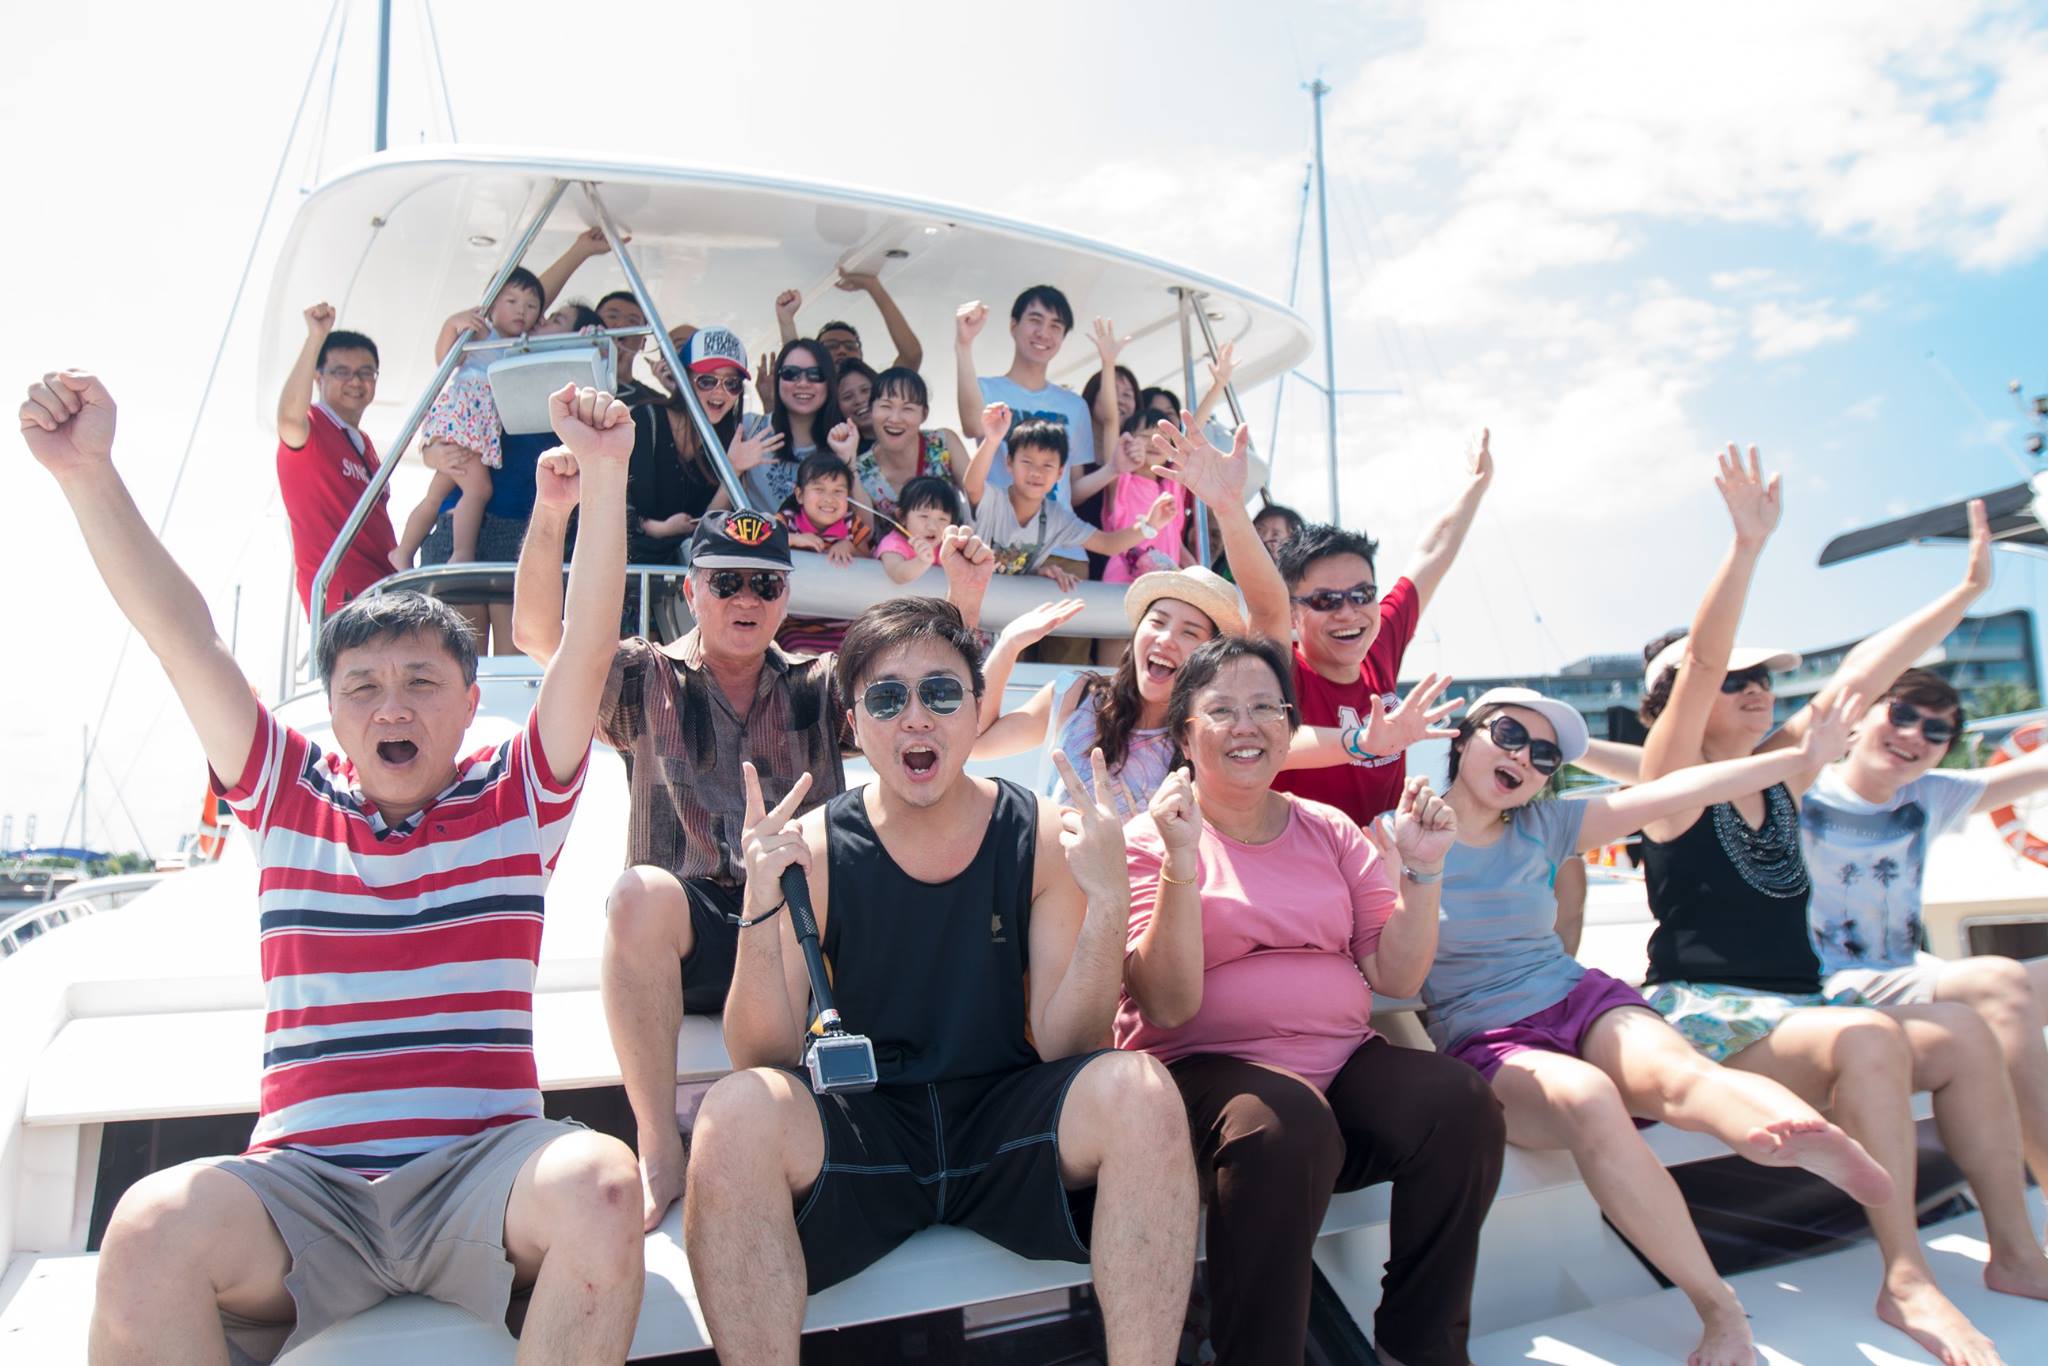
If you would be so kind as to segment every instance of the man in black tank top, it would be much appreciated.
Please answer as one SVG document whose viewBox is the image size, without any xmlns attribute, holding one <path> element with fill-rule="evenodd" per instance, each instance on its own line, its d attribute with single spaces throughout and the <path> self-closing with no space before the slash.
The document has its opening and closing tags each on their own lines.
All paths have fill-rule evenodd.
<svg viewBox="0 0 2048 1366">
<path fill-rule="evenodd" d="M 1170 1362 L 1177 1348 L 1193 1261 L 1197 1197 L 1184 1109 L 1169 1074 L 1149 1056 L 1106 1049 L 1122 977 L 1129 893 L 1120 823 L 1102 804 L 1066 811 L 1012 783 L 966 775 L 982 684 L 979 647 L 952 607 L 934 599 L 898 599 L 870 609 L 850 629 L 837 661 L 857 740 L 877 778 L 792 822 L 808 781 L 765 812 L 751 770 L 743 927 L 723 1022 L 735 1072 L 711 1089 L 696 1121 L 685 1200 L 686 1245 L 710 1335 L 725 1363 L 796 1362 L 806 1295 L 854 1275 L 925 1226 L 957 1223 L 1025 1257 L 1091 1262 L 1112 1363 Z M 797 1068 L 812 1015 L 806 973 L 777 884 L 789 866 L 806 870 L 840 1012 L 874 1043 L 881 1083 L 870 1093 L 815 1096 Z"/>
</svg>

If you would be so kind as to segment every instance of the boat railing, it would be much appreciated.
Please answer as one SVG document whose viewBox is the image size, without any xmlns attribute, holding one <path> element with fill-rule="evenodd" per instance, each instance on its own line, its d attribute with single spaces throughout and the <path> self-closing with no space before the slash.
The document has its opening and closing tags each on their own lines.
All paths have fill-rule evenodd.
<svg viewBox="0 0 2048 1366">
<path fill-rule="evenodd" d="M 516 339 L 481 338 L 464 328 L 418 396 L 314 575 L 305 649 L 299 651 L 295 617 L 288 623 L 280 672 L 281 691 L 292 693 L 310 682 L 331 583 L 343 557 L 386 490 L 393 472 L 419 431 L 434 400 L 467 354 L 485 350 L 538 351 L 587 345 L 592 337 L 650 336 L 673 376 L 687 373 L 626 239 L 595 181 L 556 179 L 502 258 L 476 308 L 484 313 L 523 259 L 573 183 L 579 187 L 647 323 L 642 327 Z M 379 582 L 378 589 L 409 587 L 435 592 L 432 585 L 473 592 L 486 583 L 500 586 L 509 601 L 513 564 L 471 563 L 403 571 Z M 1199 289 L 1176 284 L 1183 378 L 1188 403 L 1195 402 L 1196 335 L 1212 365 L 1219 350 Z M 754 507 L 692 385 L 682 383 L 677 391 L 718 481 L 735 507 Z M 1121 604 L 1121 589 L 1084 585 L 1082 596 L 1090 600 L 1086 624 L 1069 623 L 1060 634 L 1121 635 L 1128 627 L 1105 626 L 1112 602 Z M 813 601 L 820 587 L 839 578 L 821 573 L 796 576 L 791 601 L 802 601 L 805 615 L 853 617 L 876 597 L 844 611 Z M 684 572 L 680 566 L 637 565 L 628 570 L 639 589 L 641 630 L 648 628 L 652 589 Z M 993 593 L 984 610 L 984 623 L 996 627 L 1045 598 L 1042 589 L 1023 593 Z M 1199 563 L 1212 563 L 1207 510 L 1198 499 L 1193 508 L 1195 550 Z M 1235 421 L 1243 423 L 1243 409 L 1233 384 L 1225 383 L 1223 396 Z M 879 596 L 903 596 L 885 589 Z M 1019 598 L 1013 607 L 1001 600 Z"/>
</svg>

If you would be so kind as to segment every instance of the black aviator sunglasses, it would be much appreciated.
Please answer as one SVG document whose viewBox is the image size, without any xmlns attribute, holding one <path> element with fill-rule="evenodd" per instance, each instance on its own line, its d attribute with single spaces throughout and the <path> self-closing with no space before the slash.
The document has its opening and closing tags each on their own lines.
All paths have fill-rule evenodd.
<svg viewBox="0 0 2048 1366">
<path fill-rule="evenodd" d="M 928 712 L 940 716 L 950 716 L 959 710 L 966 697 L 966 685 L 955 674 L 939 673 L 926 676 L 916 681 L 915 688 L 918 699 Z M 908 706 L 912 685 L 903 681 L 890 679 L 871 683 L 861 694 L 861 703 L 870 716 L 877 721 L 889 721 L 901 714 Z"/>
<path fill-rule="evenodd" d="M 720 599 L 729 599 L 737 595 L 743 587 L 750 588 L 755 595 L 764 601 L 772 602 L 780 598 L 786 586 L 787 574 L 778 571 L 758 570 L 745 573 L 731 569 L 715 569 L 706 574 L 706 583 L 713 595 Z"/>
<path fill-rule="evenodd" d="M 1955 738 L 1957 727 L 1954 721 L 1929 714 L 1906 702 L 1895 700 L 1888 705 L 1887 716 L 1890 726 L 1903 731 L 1911 731 L 1917 727 L 1930 745 L 1945 746 Z"/>
</svg>

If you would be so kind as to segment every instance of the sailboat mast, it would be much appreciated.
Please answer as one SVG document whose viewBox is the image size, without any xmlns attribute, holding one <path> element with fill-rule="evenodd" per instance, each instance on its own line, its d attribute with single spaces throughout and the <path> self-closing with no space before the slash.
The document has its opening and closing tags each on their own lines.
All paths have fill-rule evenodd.
<svg viewBox="0 0 2048 1366">
<path fill-rule="evenodd" d="M 1329 513 L 1332 523 L 1341 523 L 1339 496 L 1337 420 L 1337 395 L 1335 379 L 1333 311 L 1330 266 L 1323 122 L 1323 100 L 1332 88 L 1318 76 L 1308 87 L 1314 106 L 1314 171 L 1316 187 L 1321 278 L 1326 418 L 1329 461 L 1328 472 Z"/>
<path fill-rule="evenodd" d="M 378 62 L 373 151 L 380 153 L 388 148 L 388 112 L 390 77 L 391 19 L 391 0 L 378 0 L 379 21 L 378 30 Z"/>
</svg>

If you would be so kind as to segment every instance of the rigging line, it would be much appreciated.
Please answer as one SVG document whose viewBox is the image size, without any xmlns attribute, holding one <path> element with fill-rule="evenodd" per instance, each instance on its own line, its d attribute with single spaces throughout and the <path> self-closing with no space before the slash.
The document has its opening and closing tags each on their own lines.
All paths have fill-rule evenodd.
<svg viewBox="0 0 2048 1366">
<path fill-rule="evenodd" d="M 112 789 L 116 803 L 127 820 L 144 857 L 154 862 L 154 857 L 137 820 L 126 802 L 119 785 L 113 785 Z M 102 758 L 100 765 L 102 772 L 111 778 L 111 770 Z M 105 820 L 105 814 L 103 810 L 103 822 L 110 830 L 113 822 Z"/>
<path fill-rule="evenodd" d="M 1925 358 L 1948 382 L 1965 405 L 1977 418 L 1984 428 L 1983 435 L 1986 440 L 2009 458 L 2018 470 L 2023 481 L 2031 482 L 2034 472 L 2006 442 L 1996 436 L 1997 427 L 1954 373 L 1935 351 L 1929 350 Z"/>
<path fill-rule="evenodd" d="M 1313 173 L 1313 162 L 1309 161 L 1305 166 L 1286 306 L 1292 311 L 1297 300 Z M 1290 373 L 1284 370 L 1275 384 L 1273 413 L 1268 444 L 1266 448 L 1269 471 L 1273 468 L 1277 459 L 1278 441 L 1286 383 Z"/>
<path fill-rule="evenodd" d="M 194 417 L 155 533 L 161 541 L 176 504 L 182 481 L 193 453 L 211 392 L 217 379 L 233 327 L 291 151 L 317 79 L 326 34 L 323 29 L 322 49 L 317 49 L 263 203 L 259 218 L 198 402 Z M 136 633 L 132 623 L 125 630 L 93 728 L 86 758 L 88 765 L 98 746 L 126 655 Z M 343 0 L 335 0 L 328 19 L 331 27 L 336 12 L 343 11 Z"/>
<path fill-rule="evenodd" d="M 349 15 L 345 0 L 335 0 L 340 10 L 340 20 L 334 43 L 332 63 L 329 68 L 327 89 L 317 136 L 311 142 L 312 173 L 308 180 L 308 188 L 318 184 L 324 161 L 324 155 L 338 78 L 343 56 Z M 318 66 L 318 55 L 316 51 L 315 72 Z M 309 74 L 309 91 L 313 76 Z"/>
<path fill-rule="evenodd" d="M 448 86 L 442 52 L 432 8 L 432 0 L 421 0 L 421 7 L 425 16 L 429 40 L 436 75 L 440 89 L 450 142 L 459 141 L 452 104 L 452 96 Z"/>
</svg>

